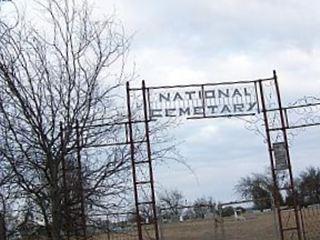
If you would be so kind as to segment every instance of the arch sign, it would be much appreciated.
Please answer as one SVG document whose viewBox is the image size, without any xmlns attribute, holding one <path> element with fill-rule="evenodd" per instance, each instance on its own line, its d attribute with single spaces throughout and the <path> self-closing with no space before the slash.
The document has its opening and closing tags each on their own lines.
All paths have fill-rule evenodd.
<svg viewBox="0 0 320 240">
<path fill-rule="evenodd" d="M 180 86 L 160 89 L 158 88 L 150 88 L 150 117 L 154 119 L 166 117 L 185 117 L 189 119 L 191 118 L 208 117 L 218 117 L 240 115 L 252 115 L 258 113 L 258 108 L 256 88 L 254 83 L 237 83 L 235 84 L 206 84 L 202 85 Z"/>
<path fill-rule="evenodd" d="M 146 235 L 142 231 L 149 231 L 148 235 L 153 235 L 152 239 L 160 240 L 154 185 L 149 124 L 151 120 L 155 120 L 163 118 L 176 118 L 183 117 L 189 119 L 198 119 L 228 117 L 249 116 L 261 114 L 264 121 L 265 133 L 269 156 L 274 187 L 273 195 L 277 212 L 280 240 L 286 240 L 288 235 L 295 237 L 290 239 L 303 240 L 298 205 L 295 192 L 288 145 L 287 131 L 288 127 L 286 112 L 282 106 L 276 72 L 274 70 L 273 77 L 249 81 L 243 81 L 219 83 L 198 84 L 166 86 L 146 87 L 144 80 L 141 88 L 131 88 L 127 82 L 128 127 L 129 139 L 131 154 L 132 171 L 134 187 L 134 194 L 137 218 L 138 239 L 143 240 Z M 133 125 L 144 123 L 144 137 L 147 160 L 138 159 L 136 148 L 137 141 L 133 133 Z M 293 206 L 289 206 L 285 212 L 280 206 L 279 191 L 289 191 L 293 198 Z M 152 209 L 152 218 L 147 222 L 141 222 L 142 209 Z M 135 106 L 141 106 L 142 101 L 142 119 L 134 119 L 131 108 Z M 278 181 L 277 174 L 285 172 L 287 177 L 282 186 Z M 143 169 L 145 174 L 139 177 L 137 173 Z M 151 225 L 146 228 L 142 225 Z M 287 227 L 288 222 L 293 223 Z M 131 96 L 139 96 L 137 99 Z"/>
</svg>

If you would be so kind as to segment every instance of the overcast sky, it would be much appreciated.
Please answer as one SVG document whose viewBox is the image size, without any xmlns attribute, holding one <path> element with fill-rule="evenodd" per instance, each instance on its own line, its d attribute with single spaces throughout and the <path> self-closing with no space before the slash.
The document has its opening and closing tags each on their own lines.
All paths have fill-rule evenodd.
<svg viewBox="0 0 320 240">
<path fill-rule="evenodd" d="M 129 32 L 135 32 L 131 53 L 137 65 L 137 72 L 141 79 L 145 79 L 148 85 L 200 83 L 271 77 L 273 68 L 277 70 L 284 103 L 288 104 L 298 98 L 308 95 L 320 96 L 320 1 L 276 0 L 201 0 L 197 1 L 181 0 L 164 0 L 160 1 L 142 0 L 113 0 L 103 1 L 96 0 L 96 4 L 105 6 L 106 11 L 114 8 Z M 238 120 L 199 120 L 187 123 L 175 131 L 175 137 L 184 142 L 180 147 L 181 152 L 192 169 L 193 173 L 181 165 L 169 162 L 163 167 L 157 169 L 156 182 L 158 188 L 178 188 L 191 200 L 199 196 L 212 196 L 215 200 L 230 201 L 240 198 L 234 192 L 233 188 L 239 178 L 253 172 L 264 172 L 269 166 L 267 148 L 262 138 L 245 129 L 243 124 Z M 292 154 L 293 168 L 296 173 L 311 165 L 320 165 L 318 143 L 320 135 L 317 127 L 299 135 L 292 143 Z"/>
<path fill-rule="evenodd" d="M 288 104 L 298 98 L 308 95 L 320 96 L 320 2 L 316 0 L 200 0 L 92 0 L 100 12 L 107 15 L 114 12 L 122 21 L 128 34 L 134 34 L 129 61 L 135 62 L 138 79 L 135 84 L 140 85 L 139 79 L 145 79 L 148 86 L 161 85 L 216 82 L 271 77 L 273 69 L 277 70 L 284 103 Z M 176 188 L 182 191 L 188 199 L 193 199 L 200 196 L 212 196 L 215 200 L 229 201 L 238 199 L 233 188 L 239 178 L 253 172 L 264 172 L 269 166 L 267 148 L 262 138 L 245 129 L 241 121 L 237 120 L 221 119 L 217 120 L 205 120 L 189 121 L 175 131 L 175 137 L 184 142 L 179 148 L 186 161 L 193 168 L 193 174 L 182 165 L 170 161 L 156 170 L 156 189 Z M 293 171 L 298 172 L 307 166 L 320 164 L 318 145 L 320 134 L 320 128 L 313 128 L 297 136 L 292 146 Z"/>
<path fill-rule="evenodd" d="M 137 65 L 137 72 L 141 79 L 145 79 L 148 85 L 200 83 L 259 78 L 271 76 L 273 68 L 277 70 L 284 101 L 287 105 L 301 96 L 310 95 L 320 96 L 320 1 L 233 0 L 223 1 L 202 0 L 198 1 L 174 0 L 151 1 L 147 0 L 126 0 L 100 1 L 96 2 L 109 9 L 114 8 L 129 32 L 135 32 L 131 53 Z M 269 166 L 267 148 L 262 138 L 247 130 L 239 120 L 199 120 L 187 123 L 175 132 L 175 137 L 185 142 L 180 146 L 180 150 L 193 170 L 193 174 L 181 165 L 169 162 L 156 172 L 157 188 L 178 188 L 189 198 L 193 199 L 199 196 L 212 196 L 215 200 L 230 201 L 240 198 L 234 194 L 233 188 L 239 178 L 253 172 L 264 172 Z M 319 152 L 317 143 L 320 136 L 318 127 L 299 135 L 293 142 L 292 151 L 293 169 L 297 172 L 310 165 L 320 165 Z"/>
</svg>

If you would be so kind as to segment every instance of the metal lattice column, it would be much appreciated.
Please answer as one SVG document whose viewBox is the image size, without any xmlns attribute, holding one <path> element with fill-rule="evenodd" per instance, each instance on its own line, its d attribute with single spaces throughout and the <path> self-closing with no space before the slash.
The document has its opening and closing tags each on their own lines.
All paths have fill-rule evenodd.
<svg viewBox="0 0 320 240">
<path fill-rule="evenodd" d="M 272 176 L 274 184 L 274 189 L 273 193 L 277 210 L 280 238 L 282 240 L 289 239 L 285 237 L 289 234 L 291 239 L 295 239 L 302 240 L 302 237 L 300 221 L 300 217 L 296 193 L 293 178 L 288 141 L 287 132 L 287 128 L 281 101 L 281 97 L 276 73 L 274 70 L 273 80 L 275 85 L 276 95 L 278 107 L 277 109 L 268 110 L 266 106 L 266 102 L 264 94 L 263 84 L 262 81 L 258 81 L 259 86 L 261 102 L 262 111 L 264 119 L 265 125 L 270 162 L 271 164 Z M 287 169 L 276 169 L 273 145 L 274 143 L 271 138 L 271 132 L 275 132 L 273 131 L 278 131 L 282 138 L 284 142 L 285 149 L 287 157 Z M 293 198 L 293 206 L 289 206 L 283 209 L 280 205 L 280 197 L 279 195 L 281 190 L 285 190 L 289 192 Z M 272 128 L 268 114 L 271 111 L 275 112 L 280 119 L 278 119 L 280 123 L 281 127 L 276 129 Z M 278 181 L 277 176 L 280 171 L 285 173 L 286 179 L 286 184 L 280 187 Z M 293 224 L 291 220 L 291 226 L 288 227 L 287 224 L 289 221 L 293 211 Z M 298 238 L 291 238 L 295 236 Z"/>
<path fill-rule="evenodd" d="M 127 84 L 127 97 L 129 138 L 131 160 L 134 191 L 135 204 L 136 214 L 138 233 L 139 240 L 143 240 L 145 239 L 143 234 L 144 232 L 143 226 L 148 225 L 148 231 L 146 230 L 147 235 L 151 239 L 159 240 L 159 234 L 158 221 L 156 209 L 156 205 L 154 185 L 154 181 L 152 163 L 152 156 L 149 132 L 149 122 L 147 98 L 147 89 L 143 80 L 141 89 L 143 100 L 143 105 L 144 139 L 146 141 L 141 141 L 141 144 L 145 144 L 147 152 L 147 160 L 137 160 L 135 150 L 135 141 L 133 131 L 133 124 L 130 93 L 131 90 L 128 81 Z M 149 222 L 143 221 L 141 211 L 142 207 L 146 207 L 152 210 L 151 221 Z M 138 189 L 141 188 L 152 194 L 148 195 L 149 199 L 145 200 Z M 148 173 L 141 180 L 141 176 L 138 176 L 137 171 L 142 168 Z"/>
</svg>

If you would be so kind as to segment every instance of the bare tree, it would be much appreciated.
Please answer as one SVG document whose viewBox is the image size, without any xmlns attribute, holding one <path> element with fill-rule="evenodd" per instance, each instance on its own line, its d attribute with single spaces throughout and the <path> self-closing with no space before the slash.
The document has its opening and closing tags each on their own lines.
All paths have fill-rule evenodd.
<svg viewBox="0 0 320 240">
<path fill-rule="evenodd" d="M 162 214 L 163 217 L 168 218 L 178 219 L 182 209 L 184 205 L 184 201 L 183 203 L 184 198 L 183 194 L 180 191 L 176 190 L 165 190 L 159 194 L 159 201 Z"/>
<path fill-rule="evenodd" d="M 211 213 L 215 214 L 216 210 L 216 204 L 213 200 L 212 198 L 208 198 L 203 197 L 199 198 L 194 201 L 193 208 L 195 213 L 195 217 L 198 218 L 205 218 L 206 214 Z"/>
<path fill-rule="evenodd" d="M 252 200 L 256 208 L 262 211 L 267 208 L 271 208 L 272 204 L 272 194 L 274 194 L 274 187 L 269 173 L 262 174 L 258 173 L 254 173 L 249 176 L 243 177 L 239 180 L 235 187 L 235 191 L 241 196 L 246 199 Z M 278 196 L 282 205 L 283 203 L 283 199 L 279 191 L 276 193 Z M 280 181 L 280 177 L 278 175 L 278 181 Z"/>
<path fill-rule="evenodd" d="M 300 172 L 299 177 L 298 176 L 295 180 L 297 188 L 297 194 L 299 198 L 299 204 L 302 206 L 306 206 L 314 204 L 319 204 L 320 202 L 320 168 L 312 166 L 311 166 Z M 288 205 L 292 205 L 293 203 L 293 198 L 292 194 L 288 190 L 286 198 L 286 204 Z"/>
<path fill-rule="evenodd" d="M 78 7 L 74 1 L 62 0 L 38 1 L 46 18 L 45 29 L 41 29 L 32 24 L 21 21 L 14 26 L 0 20 L 0 134 L 1 141 L 0 154 L 3 159 L 2 166 L 9 166 L 13 174 L 10 185 L 15 185 L 20 198 L 20 205 L 28 200 L 33 202 L 36 207 L 35 214 L 41 216 L 46 228 L 49 239 L 57 240 L 63 238 L 66 204 L 73 201 L 78 202 L 79 196 L 72 192 L 78 184 L 73 175 L 77 153 L 81 150 L 83 165 L 81 171 L 87 211 L 91 209 L 111 207 L 95 200 L 105 198 L 114 199 L 108 202 L 116 204 L 127 186 L 129 176 L 128 169 L 128 153 L 124 147 L 116 147 L 94 152 L 90 148 L 98 143 L 107 142 L 119 135 L 122 130 L 112 123 L 122 121 L 123 113 L 117 106 L 116 93 L 125 79 L 124 71 L 126 55 L 129 47 L 129 41 L 125 34 L 122 26 L 112 17 L 102 20 L 95 19 L 85 0 Z M 63 182 L 63 161 L 67 163 L 68 189 Z M 77 123 L 81 140 L 79 145 L 76 144 L 77 135 L 76 128 Z M 69 194 L 69 199 L 65 199 L 66 190 Z M 101 127 L 96 127 L 102 123 Z"/>
</svg>

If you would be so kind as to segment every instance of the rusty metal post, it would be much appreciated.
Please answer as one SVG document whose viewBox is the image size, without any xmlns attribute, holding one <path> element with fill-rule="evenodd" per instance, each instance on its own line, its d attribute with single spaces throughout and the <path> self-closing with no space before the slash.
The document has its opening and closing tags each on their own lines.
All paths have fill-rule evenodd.
<svg viewBox="0 0 320 240">
<path fill-rule="evenodd" d="M 145 128 L 145 132 L 147 148 L 147 153 L 149 169 L 150 178 L 151 194 L 151 198 L 153 214 L 153 222 L 155 229 L 155 240 L 159 240 L 159 230 L 157 214 L 156 203 L 155 193 L 154 184 L 154 180 L 152 164 L 152 156 L 150 138 L 149 133 L 150 135 L 149 126 L 148 108 L 145 82 L 143 79 L 142 84 L 143 102 L 144 112 Z"/>
<path fill-rule="evenodd" d="M 283 228 L 282 224 L 282 220 L 280 206 L 279 191 L 277 179 L 275 172 L 274 160 L 273 155 L 273 151 L 272 146 L 271 137 L 269 129 L 269 123 L 266 106 L 262 81 L 258 81 L 260 93 L 261 107 L 261 111 L 263 114 L 265 126 L 265 131 L 267 140 L 269 156 L 271 167 L 273 183 L 274 184 L 273 189 L 273 195 L 275 203 L 275 206 L 277 210 L 278 221 L 280 233 L 280 240 L 284 240 L 284 234 L 282 230 Z"/>
<path fill-rule="evenodd" d="M 132 169 L 132 173 L 134 189 L 134 195 L 135 203 L 136 217 L 138 232 L 138 236 L 139 240 L 143 240 L 142 231 L 141 219 L 140 215 L 138 197 L 138 192 L 136 182 L 137 178 L 136 176 L 135 157 L 135 149 L 133 136 L 132 121 L 131 103 L 130 98 L 130 89 L 129 82 L 126 83 L 127 98 L 127 102 L 128 120 L 129 135 L 130 153 Z"/>
<path fill-rule="evenodd" d="M 65 206 L 64 205 L 65 219 L 65 223 L 67 238 L 69 240 L 70 238 L 70 222 L 69 203 L 69 199 L 68 197 L 69 193 L 67 185 L 66 176 L 66 172 L 65 153 L 65 146 L 63 130 L 63 125 L 61 121 L 60 123 L 60 135 L 61 153 L 62 172 L 63 182 L 63 191 Z"/>
<path fill-rule="evenodd" d="M 204 85 L 202 85 L 201 88 L 202 105 L 202 109 L 203 113 L 202 112 L 204 119 L 206 116 L 206 103 L 205 94 Z"/>
<path fill-rule="evenodd" d="M 80 202 L 81 212 L 81 222 L 83 233 L 83 239 L 86 240 L 87 238 L 86 222 L 85 205 L 84 193 L 83 182 L 82 173 L 81 154 L 81 145 L 80 141 L 81 137 L 80 132 L 80 128 L 78 120 L 76 122 L 76 142 L 77 152 L 78 176 L 80 192 L 81 204 Z"/>
<path fill-rule="evenodd" d="M 110 226 L 109 217 L 107 213 L 106 217 L 107 221 L 106 219 L 107 223 L 107 240 L 111 240 L 110 231 Z"/>
<path fill-rule="evenodd" d="M 302 231 L 303 239 L 307 239 L 306 236 L 305 225 L 304 214 L 303 212 L 304 210 L 301 205 L 299 205 L 299 209 L 301 218 L 301 223 Z"/>
<path fill-rule="evenodd" d="M 7 238 L 6 223 L 5 218 L 5 214 L 1 212 L 0 213 L 0 240 L 6 240 Z"/>
<path fill-rule="evenodd" d="M 298 234 L 298 239 L 301 240 L 302 238 L 301 231 L 301 227 L 299 219 L 297 195 L 294 184 L 292 169 L 290 154 L 288 143 L 287 131 L 285 122 L 286 122 L 283 109 L 282 107 L 282 103 L 281 98 L 279 86 L 277 78 L 276 71 L 273 71 L 273 74 L 274 78 L 277 97 L 279 110 L 280 112 L 281 127 L 281 131 L 282 131 L 285 144 L 286 151 L 287 157 L 288 163 L 287 161 L 289 173 L 290 183 L 289 189 L 291 189 L 293 198 L 294 209 L 296 225 Z"/>
</svg>

